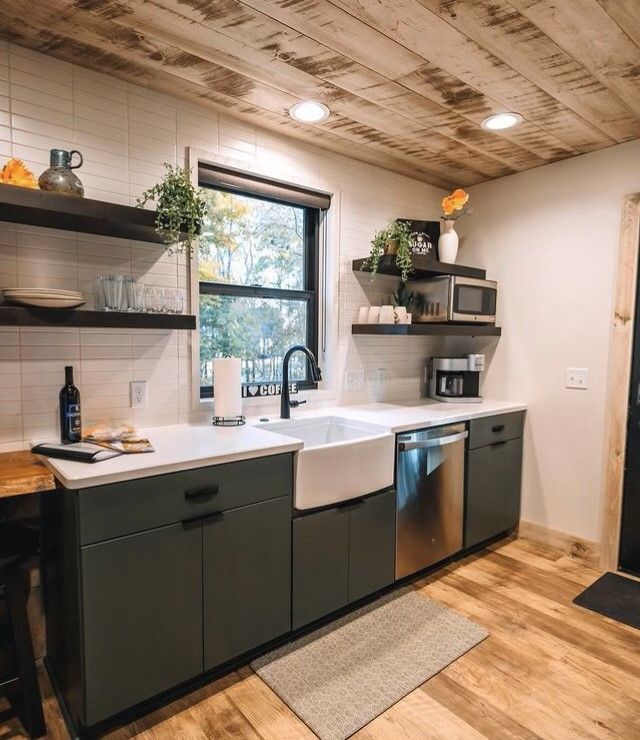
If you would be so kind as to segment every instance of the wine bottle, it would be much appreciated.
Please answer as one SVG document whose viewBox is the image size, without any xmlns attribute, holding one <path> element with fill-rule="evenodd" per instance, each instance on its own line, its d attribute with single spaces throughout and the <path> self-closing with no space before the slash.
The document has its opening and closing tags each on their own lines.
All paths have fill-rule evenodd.
<svg viewBox="0 0 640 740">
<path fill-rule="evenodd" d="M 60 427 L 60 436 L 62 444 L 67 444 L 81 441 L 82 436 L 80 404 L 80 393 L 77 387 L 73 383 L 73 366 L 65 366 L 65 384 L 62 388 L 59 395 Z"/>
</svg>

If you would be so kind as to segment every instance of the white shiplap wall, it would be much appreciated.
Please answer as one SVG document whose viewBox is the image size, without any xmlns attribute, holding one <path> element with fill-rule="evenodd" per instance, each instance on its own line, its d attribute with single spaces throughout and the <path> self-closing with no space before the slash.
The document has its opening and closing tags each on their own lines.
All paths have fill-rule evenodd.
<svg viewBox="0 0 640 740">
<path fill-rule="evenodd" d="M 209 110 L 0 41 L 0 165 L 10 156 L 21 157 L 37 176 L 47 167 L 50 147 L 81 149 L 86 162 L 78 172 L 88 197 L 130 204 L 163 174 L 163 162 L 183 161 L 186 147 L 191 145 L 208 158 L 335 193 L 332 209 L 331 270 L 333 294 L 331 336 L 332 356 L 323 360 L 332 366 L 328 391 L 320 395 L 324 401 L 356 402 L 365 398 L 416 398 L 419 394 L 424 361 L 439 345 L 420 338 L 353 338 L 349 329 L 359 306 L 389 294 L 396 282 L 381 278 L 373 288 L 352 275 L 351 259 L 367 254 L 372 233 L 391 216 L 437 218 L 441 191 L 424 183 L 281 137 Z M 56 437 L 57 394 L 66 364 L 73 364 L 82 395 L 84 424 L 100 421 L 129 422 L 144 427 L 193 420 L 190 380 L 190 350 L 188 333 L 156 331 L 0 328 L 0 448 L 9 449 L 34 440 Z M 187 260 L 164 255 L 158 247 L 138 242 L 0 223 L 0 287 L 45 286 L 83 290 L 91 306 L 93 277 L 105 271 L 130 272 L 144 278 L 146 284 L 188 288 Z M 129 382 L 134 379 L 148 380 L 148 408 L 129 409 Z M 347 387 L 346 378 L 365 379 L 365 388 Z"/>
</svg>

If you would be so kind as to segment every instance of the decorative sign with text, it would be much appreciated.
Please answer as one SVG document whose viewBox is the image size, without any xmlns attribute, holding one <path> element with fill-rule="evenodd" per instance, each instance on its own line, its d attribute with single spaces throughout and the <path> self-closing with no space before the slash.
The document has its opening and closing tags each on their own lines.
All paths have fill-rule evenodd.
<svg viewBox="0 0 640 740">
<path fill-rule="evenodd" d="M 282 382 L 273 382 L 271 383 L 246 383 L 242 384 L 242 397 L 245 398 L 263 397 L 270 396 L 279 396 L 282 392 Z M 294 394 L 298 393 L 298 387 L 296 382 L 289 384 L 290 393 Z"/>
</svg>

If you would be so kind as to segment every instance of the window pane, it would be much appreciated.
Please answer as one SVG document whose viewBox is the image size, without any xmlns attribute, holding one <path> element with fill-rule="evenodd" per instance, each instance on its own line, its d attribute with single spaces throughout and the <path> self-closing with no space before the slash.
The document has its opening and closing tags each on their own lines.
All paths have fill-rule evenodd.
<svg viewBox="0 0 640 740">
<path fill-rule="evenodd" d="M 296 207 L 206 188 L 200 188 L 209 206 L 204 221 L 200 244 L 199 276 L 201 281 L 216 282 L 290 289 L 304 289 L 304 208 Z"/>
<path fill-rule="evenodd" d="M 201 386 L 210 386 L 212 382 L 212 361 L 214 357 L 234 356 L 242 359 L 242 382 L 270 382 L 281 379 L 282 359 L 287 349 L 294 344 L 306 344 L 307 302 L 302 301 L 218 295 L 200 295 L 200 362 Z M 299 352 L 290 361 L 290 379 L 299 381 L 306 379 L 306 364 L 304 356 Z"/>
</svg>

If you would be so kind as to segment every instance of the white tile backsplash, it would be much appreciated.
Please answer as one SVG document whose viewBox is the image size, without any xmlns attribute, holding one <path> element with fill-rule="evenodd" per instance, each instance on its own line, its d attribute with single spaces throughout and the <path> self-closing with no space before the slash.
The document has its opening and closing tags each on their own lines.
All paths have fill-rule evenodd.
<svg viewBox="0 0 640 740">
<path fill-rule="evenodd" d="M 442 347 L 441 341 L 403 337 L 351 337 L 351 326 L 360 305 L 386 300 L 397 282 L 383 277 L 375 282 L 352 275 L 351 259 L 367 255 L 372 234 L 390 217 L 437 218 L 442 191 L 431 186 L 267 131 L 210 110 L 0 41 L 0 167 L 8 156 L 21 157 L 37 176 L 47 167 L 50 147 L 81 149 L 86 162 L 78 172 L 88 197 L 134 205 L 139 194 L 162 176 L 164 162 L 182 161 L 187 146 L 196 147 L 205 157 L 335 194 L 332 217 L 336 225 L 331 245 L 335 328 L 330 337 L 331 355 L 320 363 L 329 368 L 329 392 L 322 394 L 323 402 L 409 399 L 420 395 L 425 358 Z M 183 332 L 0 327 L 0 448 L 8 449 L 57 435 L 57 398 L 65 364 L 74 364 L 76 382 L 82 391 L 84 425 L 100 422 L 129 423 L 145 426 L 172 424 L 193 418 L 191 396 L 191 349 L 188 335 Z M 188 288 L 187 259 L 164 254 L 159 247 L 145 243 L 0 222 L 0 287 L 44 286 L 82 290 L 91 308 L 94 276 L 106 271 L 130 272 L 143 278 L 148 285 Z M 148 407 L 129 409 L 129 385 L 132 380 L 148 381 Z M 346 373 L 353 371 L 364 372 L 364 388 L 346 390 Z M 266 414 L 278 407 L 277 399 L 260 403 Z"/>
</svg>

